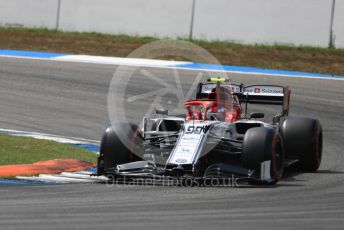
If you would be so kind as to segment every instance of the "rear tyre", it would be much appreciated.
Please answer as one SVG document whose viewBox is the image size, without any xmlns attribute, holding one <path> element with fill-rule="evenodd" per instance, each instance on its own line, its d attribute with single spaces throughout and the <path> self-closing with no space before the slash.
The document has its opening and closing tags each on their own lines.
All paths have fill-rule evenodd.
<svg viewBox="0 0 344 230">
<path fill-rule="evenodd" d="M 284 150 L 283 145 L 283 141 L 281 135 L 275 130 L 270 128 L 260 127 L 252 128 L 247 131 L 244 138 L 243 145 L 242 162 L 244 167 L 260 172 L 261 163 L 265 161 L 271 161 L 270 172 L 272 183 L 275 183 L 281 179 L 283 172 Z"/>
<path fill-rule="evenodd" d="M 103 173 L 119 164 L 123 164 L 139 160 L 141 159 L 136 155 L 133 152 L 137 153 L 141 143 L 142 145 L 142 139 L 140 134 L 139 129 L 136 125 L 130 124 L 116 124 L 116 126 L 109 126 L 104 133 L 101 141 L 100 150 L 100 156 L 98 159 L 98 175 Z M 120 139 L 119 134 L 123 138 L 128 138 L 128 143 L 124 144 Z"/>
<path fill-rule="evenodd" d="M 322 128 L 319 120 L 307 118 L 294 118 L 290 117 L 285 119 L 282 123 L 281 128 L 281 134 L 283 138 L 287 157 L 299 159 L 299 169 L 303 171 L 313 172 L 317 170 L 321 164 L 322 154 Z"/>
</svg>

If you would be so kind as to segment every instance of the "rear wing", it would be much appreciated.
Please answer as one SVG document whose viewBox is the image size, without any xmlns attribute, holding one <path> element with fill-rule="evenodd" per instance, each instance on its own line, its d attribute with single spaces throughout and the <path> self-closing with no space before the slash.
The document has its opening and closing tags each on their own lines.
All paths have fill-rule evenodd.
<svg viewBox="0 0 344 230">
<path fill-rule="evenodd" d="M 245 86 L 242 84 L 231 84 L 229 80 L 218 78 L 214 79 L 208 79 L 208 83 L 199 83 L 196 96 L 197 99 L 208 99 L 210 92 L 211 94 L 216 87 L 220 87 L 226 88 L 232 93 L 238 97 L 240 103 L 246 103 L 245 114 L 247 114 L 247 104 L 263 104 L 278 105 L 282 105 L 282 112 L 274 117 L 273 123 L 279 122 L 280 117 L 288 115 L 289 111 L 290 97 L 291 91 L 288 86 L 286 87 L 281 86 L 277 85 L 253 85 Z"/>
<path fill-rule="evenodd" d="M 248 86 L 238 85 L 231 85 L 232 92 L 238 96 L 240 101 L 245 102 L 247 102 L 253 104 L 271 104 L 282 105 L 286 102 L 288 105 L 290 94 L 290 92 L 289 87 L 286 87 L 274 85 L 252 85 Z"/>
<path fill-rule="evenodd" d="M 289 111 L 290 97 L 291 91 L 288 86 L 286 87 L 275 85 L 252 85 L 248 86 L 240 85 L 234 85 L 230 85 L 230 86 L 234 94 L 238 96 L 239 101 L 242 103 L 246 103 L 246 112 L 247 110 L 247 103 L 254 104 L 263 104 L 278 105 L 282 105 L 282 112 L 274 117 L 274 123 L 278 122 L 281 117 L 288 115 Z"/>
</svg>

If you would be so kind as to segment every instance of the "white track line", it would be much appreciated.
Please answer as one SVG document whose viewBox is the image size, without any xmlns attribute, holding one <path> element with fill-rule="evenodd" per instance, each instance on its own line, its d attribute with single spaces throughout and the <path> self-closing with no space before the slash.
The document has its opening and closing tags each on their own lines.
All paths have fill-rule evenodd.
<svg viewBox="0 0 344 230">
<path fill-rule="evenodd" d="M 118 65 L 135 66 L 156 67 L 165 67 L 184 64 L 192 64 L 191 62 L 173 61 L 165 60 L 151 59 L 135 58 L 131 58 L 109 57 L 100 56 L 82 55 L 64 55 L 66 56 L 62 56 L 51 58 L 48 60 L 63 61 L 72 62 L 91 63 L 95 64 Z"/>
<path fill-rule="evenodd" d="M 96 140 L 92 140 L 80 138 L 72 137 L 66 137 L 55 135 L 42 133 L 34 132 L 21 131 L 8 129 L 0 129 L 0 133 L 2 133 L 10 135 L 21 136 L 32 137 L 38 139 L 50 140 L 55 141 L 60 143 L 73 144 L 100 144 L 100 141 Z"/>
<path fill-rule="evenodd" d="M 71 183 L 90 183 L 95 182 L 95 180 L 89 179 L 75 178 L 65 177 L 60 175 L 50 174 L 41 174 L 40 173 L 39 178 L 42 178 L 44 180 L 54 181 L 58 182 Z"/>
</svg>

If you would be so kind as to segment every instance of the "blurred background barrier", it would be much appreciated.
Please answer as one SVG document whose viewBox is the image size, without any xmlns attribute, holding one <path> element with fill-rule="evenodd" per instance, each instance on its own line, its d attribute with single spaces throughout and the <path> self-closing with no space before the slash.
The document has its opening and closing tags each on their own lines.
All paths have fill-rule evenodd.
<svg viewBox="0 0 344 230">
<path fill-rule="evenodd" d="M 250 44 L 260 43 L 276 44 L 274 43 L 284 44 L 320 46 L 327 46 L 329 42 L 329 36 L 332 1 L 328 0 L 200 0 L 196 2 L 194 26 L 194 37 L 209 40 L 224 40 L 229 39 L 239 43 Z"/>
<path fill-rule="evenodd" d="M 61 4 L 61 8 L 59 28 L 64 31 L 80 31 L 95 32 L 114 34 L 123 34 L 144 36 L 167 37 L 187 37 L 190 31 L 192 0 L 62 0 Z"/>
<path fill-rule="evenodd" d="M 324 47 L 333 46 L 344 49 L 344 0 L 211 0 L 0 0 L 0 26 L 30 27 L 56 29 L 64 31 L 95 32 L 111 34 L 123 34 L 145 36 L 198 39 L 207 40 L 221 40 L 247 44 L 264 44 L 303 45 Z"/>
<path fill-rule="evenodd" d="M 55 29 L 57 25 L 58 17 L 58 11 L 57 13 L 58 5 L 59 0 L 0 0 L 0 26 L 13 27 L 35 27 L 42 28 Z"/>
<path fill-rule="evenodd" d="M 333 27 L 333 35 L 334 45 L 339 48 L 344 48 L 344 0 L 336 0 L 335 3 L 335 7 Z"/>
</svg>

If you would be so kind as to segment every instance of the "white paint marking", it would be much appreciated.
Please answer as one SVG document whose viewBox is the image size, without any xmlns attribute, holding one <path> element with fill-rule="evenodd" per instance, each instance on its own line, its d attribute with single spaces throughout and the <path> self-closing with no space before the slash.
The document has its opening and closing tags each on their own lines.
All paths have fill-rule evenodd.
<svg viewBox="0 0 344 230">
<path fill-rule="evenodd" d="M 100 141 L 73 137 L 66 137 L 55 135 L 41 133 L 33 132 L 20 131 L 16 130 L 6 129 L 0 129 L 0 133 L 17 136 L 21 136 L 30 137 L 38 139 L 49 140 L 55 141 L 60 143 L 73 144 L 100 144 Z"/>
<path fill-rule="evenodd" d="M 88 183 L 95 182 L 94 180 L 90 179 L 73 178 L 61 176 L 61 175 L 40 174 L 39 177 L 40 178 L 43 180 L 53 181 L 67 183 Z"/>
<path fill-rule="evenodd" d="M 166 67 L 175 65 L 188 64 L 193 64 L 190 62 L 173 61 L 165 60 L 150 59 L 134 58 L 130 58 L 108 57 L 100 56 L 82 55 L 68 55 L 64 56 L 61 56 L 53 58 L 49 60 L 64 61 L 80 62 L 85 63 L 103 64 L 118 65 L 135 66 L 156 67 Z"/>
</svg>

